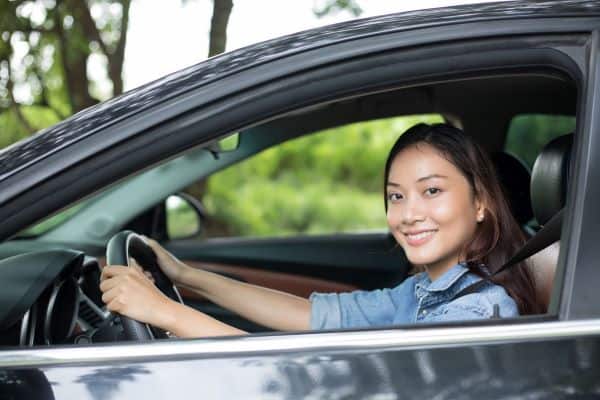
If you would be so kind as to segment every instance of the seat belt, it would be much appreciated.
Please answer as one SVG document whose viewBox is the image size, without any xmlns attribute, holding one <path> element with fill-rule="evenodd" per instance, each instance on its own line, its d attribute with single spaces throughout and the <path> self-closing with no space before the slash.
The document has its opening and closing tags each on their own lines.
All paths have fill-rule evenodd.
<svg viewBox="0 0 600 400">
<path fill-rule="evenodd" d="M 495 272 L 487 277 L 468 286 L 456 294 L 451 300 L 454 300 L 458 298 L 469 294 L 478 292 L 481 288 L 490 283 L 490 278 L 535 254 L 559 240 L 561 231 L 564 208 L 558 212 L 531 238 L 523 245 L 523 247 Z"/>
</svg>

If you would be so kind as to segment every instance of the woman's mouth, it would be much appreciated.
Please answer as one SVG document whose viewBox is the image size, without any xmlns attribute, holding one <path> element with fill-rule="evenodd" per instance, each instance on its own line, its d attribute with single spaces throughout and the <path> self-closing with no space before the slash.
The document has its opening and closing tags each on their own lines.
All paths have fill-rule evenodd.
<svg viewBox="0 0 600 400">
<path fill-rule="evenodd" d="M 427 231 L 412 232 L 408 233 L 404 233 L 407 243 L 411 246 L 419 246 L 424 244 L 428 242 L 432 238 L 436 231 L 437 230 L 425 230 Z"/>
</svg>

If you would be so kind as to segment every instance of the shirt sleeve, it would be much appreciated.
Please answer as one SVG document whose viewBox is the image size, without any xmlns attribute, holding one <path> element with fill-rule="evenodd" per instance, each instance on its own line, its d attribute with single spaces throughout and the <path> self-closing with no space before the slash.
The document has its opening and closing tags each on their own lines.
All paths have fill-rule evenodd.
<svg viewBox="0 0 600 400">
<path fill-rule="evenodd" d="M 348 293 L 314 293 L 310 296 L 311 306 L 311 316 L 310 321 L 311 329 L 333 329 L 366 327 L 392 324 L 396 309 L 390 288 L 371 291 L 356 291 Z"/>
</svg>

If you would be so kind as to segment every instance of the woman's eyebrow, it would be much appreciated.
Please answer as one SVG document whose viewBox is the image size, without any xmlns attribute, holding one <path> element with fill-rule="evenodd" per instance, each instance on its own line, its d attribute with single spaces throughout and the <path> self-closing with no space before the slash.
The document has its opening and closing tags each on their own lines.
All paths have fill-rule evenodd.
<svg viewBox="0 0 600 400">
<path fill-rule="evenodd" d="M 436 174 L 431 174 L 417 179 L 417 182 L 421 182 L 429 179 L 440 178 L 448 178 L 447 176 Z"/>
</svg>

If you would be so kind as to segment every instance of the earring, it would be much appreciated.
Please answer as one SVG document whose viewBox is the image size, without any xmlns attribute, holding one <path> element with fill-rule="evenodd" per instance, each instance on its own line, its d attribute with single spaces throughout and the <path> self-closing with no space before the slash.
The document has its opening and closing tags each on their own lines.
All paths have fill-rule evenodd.
<svg viewBox="0 0 600 400">
<path fill-rule="evenodd" d="M 484 218 L 484 216 L 483 212 L 479 212 L 477 215 L 477 222 L 482 222 Z"/>
</svg>

